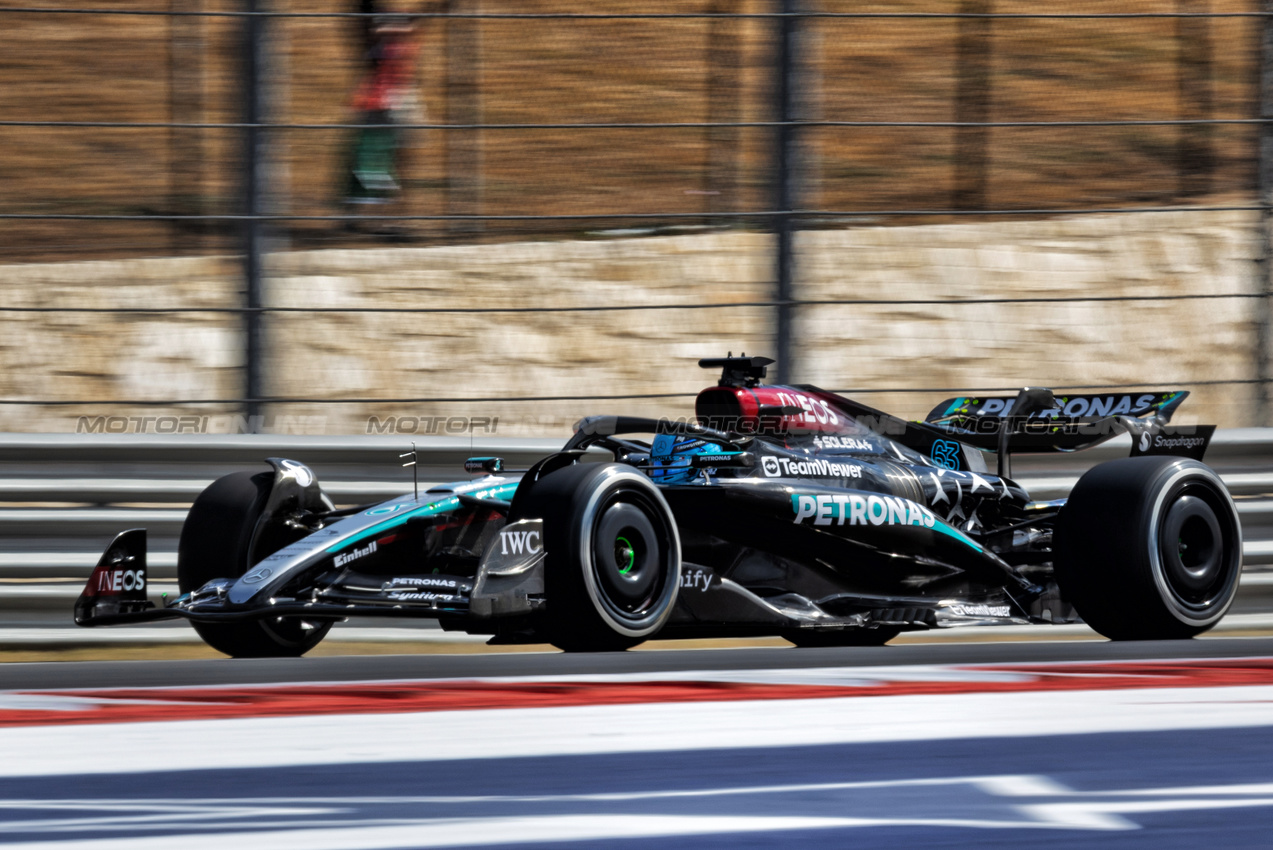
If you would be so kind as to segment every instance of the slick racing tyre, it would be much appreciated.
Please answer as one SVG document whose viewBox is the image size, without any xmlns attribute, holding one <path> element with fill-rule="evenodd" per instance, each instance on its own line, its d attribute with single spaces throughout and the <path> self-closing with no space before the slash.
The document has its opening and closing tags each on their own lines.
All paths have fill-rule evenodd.
<svg viewBox="0 0 1273 850">
<path fill-rule="evenodd" d="M 534 511 L 543 518 L 545 552 L 546 630 L 550 643 L 564 651 L 615 651 L 635 646 L 659 631 L 669 617 L 676 602 L 681 570 L 680 543 L 675 521 L 662 495 L 647 477 L 622 464 L 578 464 L 551 473 L 536 483 L 533 490 Z"/>
<path fill-rule="evenodd" d="M 253 564 L 285 546 L 299 535 L 288 535 L 284 529 L 264 529 L 251 552 L 253 535 L 270 493 L 274 476 L 270 473 L 238 472 L 220 478 L 202 492 L 192 505 L 179 538 L 177 568 L 179 588 L 183 594 L 197 589 L 214 578 L 239 578 Z M 302 655 L 319 643 L 330 629 L 330 622 L 310 626 L 295 618 L 277 618 L 273 620 L 252 620 L 228 623 L 192 623 L 193 628 L 210 647 L 233 657 L 294 657 Z"/>
<path fill-rule="evenodd" d="M 1114 640 L 1172 639 L 1192 637 L 1214 626 L 1226 614 L 1236 593 L 1242 562 L 1241 530 L 1236 509 L 1223 483 L 1212 469 L 1197 461 L 1170 457 L 1136 457 L 1100 464 L 1080 478 L 1059 516 L 1055 530 L 1055 569 L 1059 586 L 1089 627 Z"/>
<path fill-rule="evenodd" d="M 782 637 L 796 646 L 804 648 L 821 647 L 853 647 L 882 646 L 900 633 L 901 629 L 896 627 L 880 627 L 871 629 L 863 628 L 849 628 L 837 630 L 817 629 L 792 629 L 782 632 Z"/>
</svg>

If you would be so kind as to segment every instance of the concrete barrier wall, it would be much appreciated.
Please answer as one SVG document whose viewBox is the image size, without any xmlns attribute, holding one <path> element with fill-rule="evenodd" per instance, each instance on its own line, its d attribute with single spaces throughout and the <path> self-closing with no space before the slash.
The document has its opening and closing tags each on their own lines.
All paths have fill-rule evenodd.
<svg viewBox="0 0 1273 850">
<path fill-rule="evenodd" d="M 379 402 L 335 405 L 300 403 L 271 407 L 265 427 L 290 433 L 362 433 L 389 428 L 446 434 L 471 420 L 480 433 L 561 435 L 578 416 L 598 412 L 689 414 L 692 398 L 525 402 L 405 401 L 410 399 L 694 393 L 711 381 L 693 365 L 702 355 L 772 352 L 772 310 L 754 307 L 629 312 L 477 313 L 473 309 L 658 304 L 733 304 L 770 299 L 772 239 L 762 233 L 731 232 L 669 237 L 473 246 L 294 252 L 271 257 L 268 304 L 283 307 L 456 309 L 438 314 L 330 313 L 269 316 L 269 393 L 304 399 L 375 398 Z M 1254 377 L 1255 299 L 1196 301 L 817 306 L 802 308 L 797 327 L 797 379 L 836 389 L 1112 384 L 1183 386 L 1196 392 L 1181 415 L 1230 427 L 1255 424 L 1251 384 L 1197 385 L 1201 381 L 1247 381 Z M 1255 218 L 1248 213 L 1140 213 L 1071 219 L 812 231 L 799 234 L 799 297 L 806 299 L 906 300 L 1254 293 Z M 233 398 L 239 394 L 242 336 L 234 314 L 140 315 L 8 313 L 0 350 L 0 392 L 5 398 L 96 399 L 83 406 L 0 406 L 0 430 L 64 432 L 84 428 L 236 430 L 233 406 L 136 408 L 128 399 Z M 234 307 L 240 286 L 232 257 L 10 266 L 2 270 L 10 306 Z M 871 392 L 863 400 L 910 416 L 922 416 L 941 393 Z M 211 420 L 141 420 L 159 416 L 213 416 Z"/>
<path fill-rule="evenodd" d="M 1180 419 L 1239 426 L 1255 424 L 1255 385 L 1198 385 L 1199 381 L 1249 381 L 1255 377 L 1256 299 L 1206 300 L 987 304 L 924 306 L 821 307 L 804 310 L 797 338 L 804 343 L 798 373 L 811 382 L 846 387 L 997 387 L 1138 384 L 1190 389 L 1194 394 L 1181 410 Z M 1001 299 L 1049 297 L 1133 297 L 1256 292 L 1256 218 L 1248 213 L 1146 213 L 1017 222 L 826 231 L 805 234 L 801 256 L 802 298 Z M 908 410 L 918 417 L 932 407 L 904 394 L 869 395 L 887 409 Z"/>
</svg>

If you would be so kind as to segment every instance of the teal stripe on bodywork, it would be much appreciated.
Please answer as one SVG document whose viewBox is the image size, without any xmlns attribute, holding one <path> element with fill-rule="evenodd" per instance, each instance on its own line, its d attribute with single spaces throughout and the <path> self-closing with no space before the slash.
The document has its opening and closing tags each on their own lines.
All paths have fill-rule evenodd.
<svg viewBox="0 0 1273 850">
<path fill-rule="evenodd" d="M 327 553 L 334 553 L 391 529 L 404 524 L 413 517 L 430 516 L 452 510 L 460 506 L 460 500 L 453 496 L 402 513 L 375 524 L 327 549 Z M 488 498 L 504 498 L 514 495 L 518 482 L 495 486 L 488 491 Z"/>
<path fill-rule="evenodd" d="M 934 530 L 951 537 L 969 546 L 979 553 L 984 552 L 984 548 L 953 527 L 938 518 L 933 529 Z"/>
<path fill-rule="evenodd" d="M 966 400 L 962 397 L 954 399 L 948 408 L 944 415 L 949 416 L 955 413 L 960 408 L 964 406 Z"/>
</svg>

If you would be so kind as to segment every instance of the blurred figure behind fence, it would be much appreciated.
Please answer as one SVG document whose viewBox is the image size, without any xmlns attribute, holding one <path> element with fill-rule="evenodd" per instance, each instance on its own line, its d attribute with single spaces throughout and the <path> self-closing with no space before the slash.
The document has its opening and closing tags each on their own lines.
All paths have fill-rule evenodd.
<svg viewBox="0 0 1273 850">
<path fill-rule="evenodd" d="M 361 78 L 353 96 L 351 105 L 361 127 L 354 132 L 349 151 L 343 202 L 350 205 L 385 203 L 397 197 L 402 188 L 401 165 L 405 126 L 424 122 L 423 106 L 416 86 L 416 61 L 419 50 L 415 22 L 404 14 L 373 15 L 364 29 L 364 52 Z M 374 14 L 376 3 L 360 2 L 359 11 Z"/>
</svg>

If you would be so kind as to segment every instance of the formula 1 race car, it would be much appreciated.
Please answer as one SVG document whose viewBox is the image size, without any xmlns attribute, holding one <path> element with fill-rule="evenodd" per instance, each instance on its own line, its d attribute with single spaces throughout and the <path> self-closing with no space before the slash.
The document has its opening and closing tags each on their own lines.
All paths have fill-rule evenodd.
<svg viewBox="0 0 1273 850">
<path fill-rule="evenodd" d="M 1188 393 L 1176 391 L 1057 398 L 1049 389 L 1025 389 L 1016 396 L 944 400 L 922 423 L 902 420 L 814 386 L 764 386 L 768 358 L 730 357 L 699 361 L 723 372 L 718 384 L 698 394 L 694 422 L 600 415 L 583 419 L 562 449 L 515 475 L 497 458 L 471 458 L 464 466 L 475 477 L 377 504 L 336 509 L 310 468 L 293 460 L 270 458 L 271 472 L 237 472 L 214 481 L 194 502 L 180 536 L 178 558 L 179 597 L 158 606 L 147 599 L 145 530 L 124 531 L 110 544 L 75 607 L 76 623 L 89 626 L 185 617 L 209 645 L 231 656 L 296 656 L 314 647 L 336 622 L 352 616 L 435 617 L 445 629 L 492 636 L 492 643 L 548 642 L 569 651 L 622 650 L 650 638 L 780 635 L 800 646 L 881 645 L 903 631 L 981 625 L 1083 622 L 1114 640 L 1193 637 L 1218 623 L 1234 599 L 1242 561 L 1241 529 L 1233 501 L 1216 473 L 1200 462 L 1214 428 L 1171 429 L 1167 422 Z M 1010 476 L 1013 453 L 1072 451 L 1130 432 L 1133 456 L 1094 466 L 1064 501 L 1034 501 Z M 997 454 L 997 475 L 988 471 L 985 458 Z"/>
</svg>

